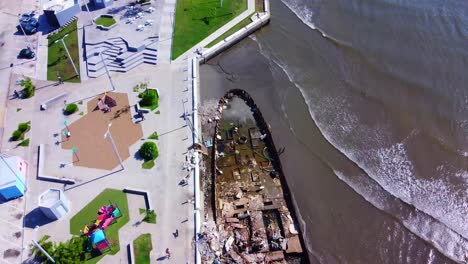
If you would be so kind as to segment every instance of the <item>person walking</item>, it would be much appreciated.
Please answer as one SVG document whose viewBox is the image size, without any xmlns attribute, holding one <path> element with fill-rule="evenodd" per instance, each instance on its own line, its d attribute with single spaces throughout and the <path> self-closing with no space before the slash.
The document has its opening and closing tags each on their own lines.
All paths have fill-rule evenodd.
<svg viewBox="0 0 468 264">
<path fill-rule="evenodd" d="M 175 234 L 176 239 L 177 238 L 179 234 L 178 229 L 176 229 Z"/>
<path fill-rule="evenodd" d="M 167 248 L 166 251 L 166 255 L 169 260 L 171 255 L 169 248 Z"/>
</svg>

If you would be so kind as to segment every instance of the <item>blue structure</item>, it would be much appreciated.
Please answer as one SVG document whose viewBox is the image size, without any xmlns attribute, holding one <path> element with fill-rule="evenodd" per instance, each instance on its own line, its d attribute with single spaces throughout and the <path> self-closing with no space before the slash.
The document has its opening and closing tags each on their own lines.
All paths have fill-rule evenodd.
<svg viewBox="0 0 468 264">
<path fill-rule="evenodd" d="M 9 200 L 17 198 L 23 196 L 26 190 L 25 177 L 27 165 L 26 162 L 19 157 L 13 156 L 7 156 L 2 154 L 0 157 L 0 194 L 5 200 Z"/>
</svg>

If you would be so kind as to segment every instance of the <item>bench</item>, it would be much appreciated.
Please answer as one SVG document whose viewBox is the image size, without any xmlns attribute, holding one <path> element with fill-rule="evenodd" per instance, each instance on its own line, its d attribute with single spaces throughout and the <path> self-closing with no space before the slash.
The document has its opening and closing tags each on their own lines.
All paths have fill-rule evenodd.
<svg viewBox="0 0 468 264">
<path fill-rule="evenodd" d="M 62 93 L 58 95 L 47 100 L 40 105 L 40 110 L 46 110 L 47 108 L 47 104 L 48 104 L 61 98 L 67 96 L 67 93 L 65 92 L 63 93 Z"/>
</svg>

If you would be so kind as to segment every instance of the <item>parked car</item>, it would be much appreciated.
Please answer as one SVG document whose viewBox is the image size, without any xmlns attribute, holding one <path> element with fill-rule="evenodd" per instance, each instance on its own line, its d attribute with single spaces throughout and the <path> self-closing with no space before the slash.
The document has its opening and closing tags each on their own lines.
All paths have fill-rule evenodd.
<svg viewBox="0 0 468 264">
<path fill-rule="evenodd" d="M 19 58 L 31 59 L 35 57 L 35 52 L 33 51 L 29 48 L 24 48 L 26 49 L 22 49 L 19 54 Z"/>
<path fill-rule="evenodd" d="M 19 25 L 17 25 L 17 30 L 22 33 L 24 29 L 24 33 L 28 35 L 33 34 L 37 32 L 39 27 L 39 23 L 36 17 L 35 16 L 34 12 L 31 12 L 23 14 L 19 20 Z"/>
<path fill-rule="evenodd" d="M 27 23 L 33 18 L 35 18 L 35 15 L 33 11 L 32 12 L 26 13 L 23 14 L 19 20 L 19 22 L 23 24 L 23 23 Z"/>
</svg>

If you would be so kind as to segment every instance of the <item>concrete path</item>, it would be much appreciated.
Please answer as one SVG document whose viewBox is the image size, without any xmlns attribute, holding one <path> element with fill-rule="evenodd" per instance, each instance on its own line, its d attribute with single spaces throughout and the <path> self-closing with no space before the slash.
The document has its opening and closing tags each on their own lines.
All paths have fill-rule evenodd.
<svg viewBox="0 0 468 264">
<path fill-rule="evenodd" d="M 131 157 L 124 162 L 126 170 L 103 176 L 110 172 L 74 166 L 70 162 L 70 153 L 62 151 L 60 145 L 55 145 L 57 138 L 53 135 L 63 129 L 62 123 L 65 118 L 70 124 L 81 116 L 77 114 L 66 117 L 62 115 L 63 101 L 72 102 L 82 100 L 85 106 L 88 98 L 111 89 L 107 75 L 96 78 L 91 78 L 79 84 L 67 83 L 57 86 L 47 81 L 33 81 L 38 88 L 34 97 L 26 100 L 5 100 L 6 107 L 0 108 L 8 113 L 5 122 L 7 129 L 2 137 L 2 151 L 8 150 L 10 154 L 23 156 L 29 163 L 27 182 L 28 190 L 24 198 L 16 201 L 0 204 L 0 219 L 10 219 L 14 214 L 12 210 L 23 212 L 22 207 L 26 204 L 26 213 L 28 222 L 32 222 L 30 212 L 37 208 L 37 200 L 40 194 L 48 188 L 65 188 L 67 197 L 71 202 L 71 211 L 62 219 L 41 225 L 37 230 L 29 227 L 25 229 L 24 240 L 26 249 L 32 239 L 38 239 L 45 234 L 51 235 L 52 241 L 63 241 L 70 238 L 69 229 L 69 220 L 105 188 L 125 189 L 130 188 L 149 190 L 153 207 L 157 215 L 157 224 L 132 225 L 141 219 L 136 210 L 141 206 L 141 197 L 129 196 L 130 222 L 120 230 L 120 243 L 121 249 L 115 256 L 106 256 L 98 263 L 126 263 L 127 257 L 126 246 L 141 233 L 152 233 L 153 247 L 151 263 L 193 263 L 194 213 L 193 203 L 183 203 L 193 196 L 193 179 L 189 178 L 189 185 L 182 187 L 177 184 L 189 173 L 182 167 L 186 161 L 187 150 L 191 144 L 191 130 L 182 116 L 184 109 L 190 110 L 192 97 L 191 89 L 187 89 L 189 74 L 187 61 L 170 62 L 172 29 L 171 22 L 175 6 L 175 0 L 157 1 L 157 12 L 161 12 L 161 28 L 165 28 L 160 34 L 159 60 L 158 65 L 141 65 L 127 73 L 111 73 L 117 92 L 128 92 L 131 106 L 138 101 L 137 94 L 132 90 L 135 84 L 146 81 L 154 88 L 158 88 L 160 93 L 159 114 L 152 112 L 146 115 L 146 120 L 142 122 L 144 137 L 130 147 Z M 46 172 L 77 179 L 77 187 L 42 181 L 37 179 L 37 146 L 44 143 L 49 145 L 52 153 L 46 162 L 47 166 Z M 133 157 L 146 138 L 156 130 L 160 136 L 157 142 L 160 155 L 154 168 L 150 170 L 142 170 L 140 161 Z M 27 136 L 31 140 L 29 148 L 16 147 L 17 142 L 11 142 L 7 139 L 20 122 L 31 120 L 31 129 Z M 51 104 L 46 111 L 39 111 L 39 104 L 62 93 L 67 93 L 66 97 Z M 157 258 L 163 257 L 166 247 L 172 251 L 171 260 L 156 261 Z M 13 85 L 5 85 L 5 89 L 0 91 L 3 95 L 12 94 L 14 89 L 20 89 Z M 11 237 L 14 230 L 7 224 L 0 231 L 7 236 Z M 41 66 L 46 65 L 46 45 L 41 58 Z M 11 225 L 21 226 L 22 219 L 11 219 Z M 10 56 L 12 59 L 18 50 L 12 42 Z M 47 71 L 33 72 L 31 76 L 44 76 Z M 16 17 L 12 17 L 9 28 L 16 23 Z M 64 160 L 69 164 L 62 168 L 58 167 Z M 172 233 L 179 229 L 179 235 L 176 239 Z M 21 75 L 13 75 L 11 80 L 16 80 Z M 4 36 L 7 41 L 11 40 L 11 36 Z M 10 70 L 5 75 L 10 78 Z M 21 11 L 13 10 L 14 15 Z M 1 65 L 9 66 L 6 62 Z M 21 243 L 19 239 L 15 244 Z"/>
<path fill-rule="evenodd" d="M 223 26 L 210 35 L 190 49 L 177 58 L 177 60 L 182 60 L 187 58 L 188 57 L 193 57 L 194 53 L 197 49 L 201 49 L 223 34 L 237 24 L 243 20 L 251 15 L 255 10 L 255 0 L 248 0 L 248 7 L 246 11 L 245 11 L 235 18 L 227 23 Z"/>
</svg>

